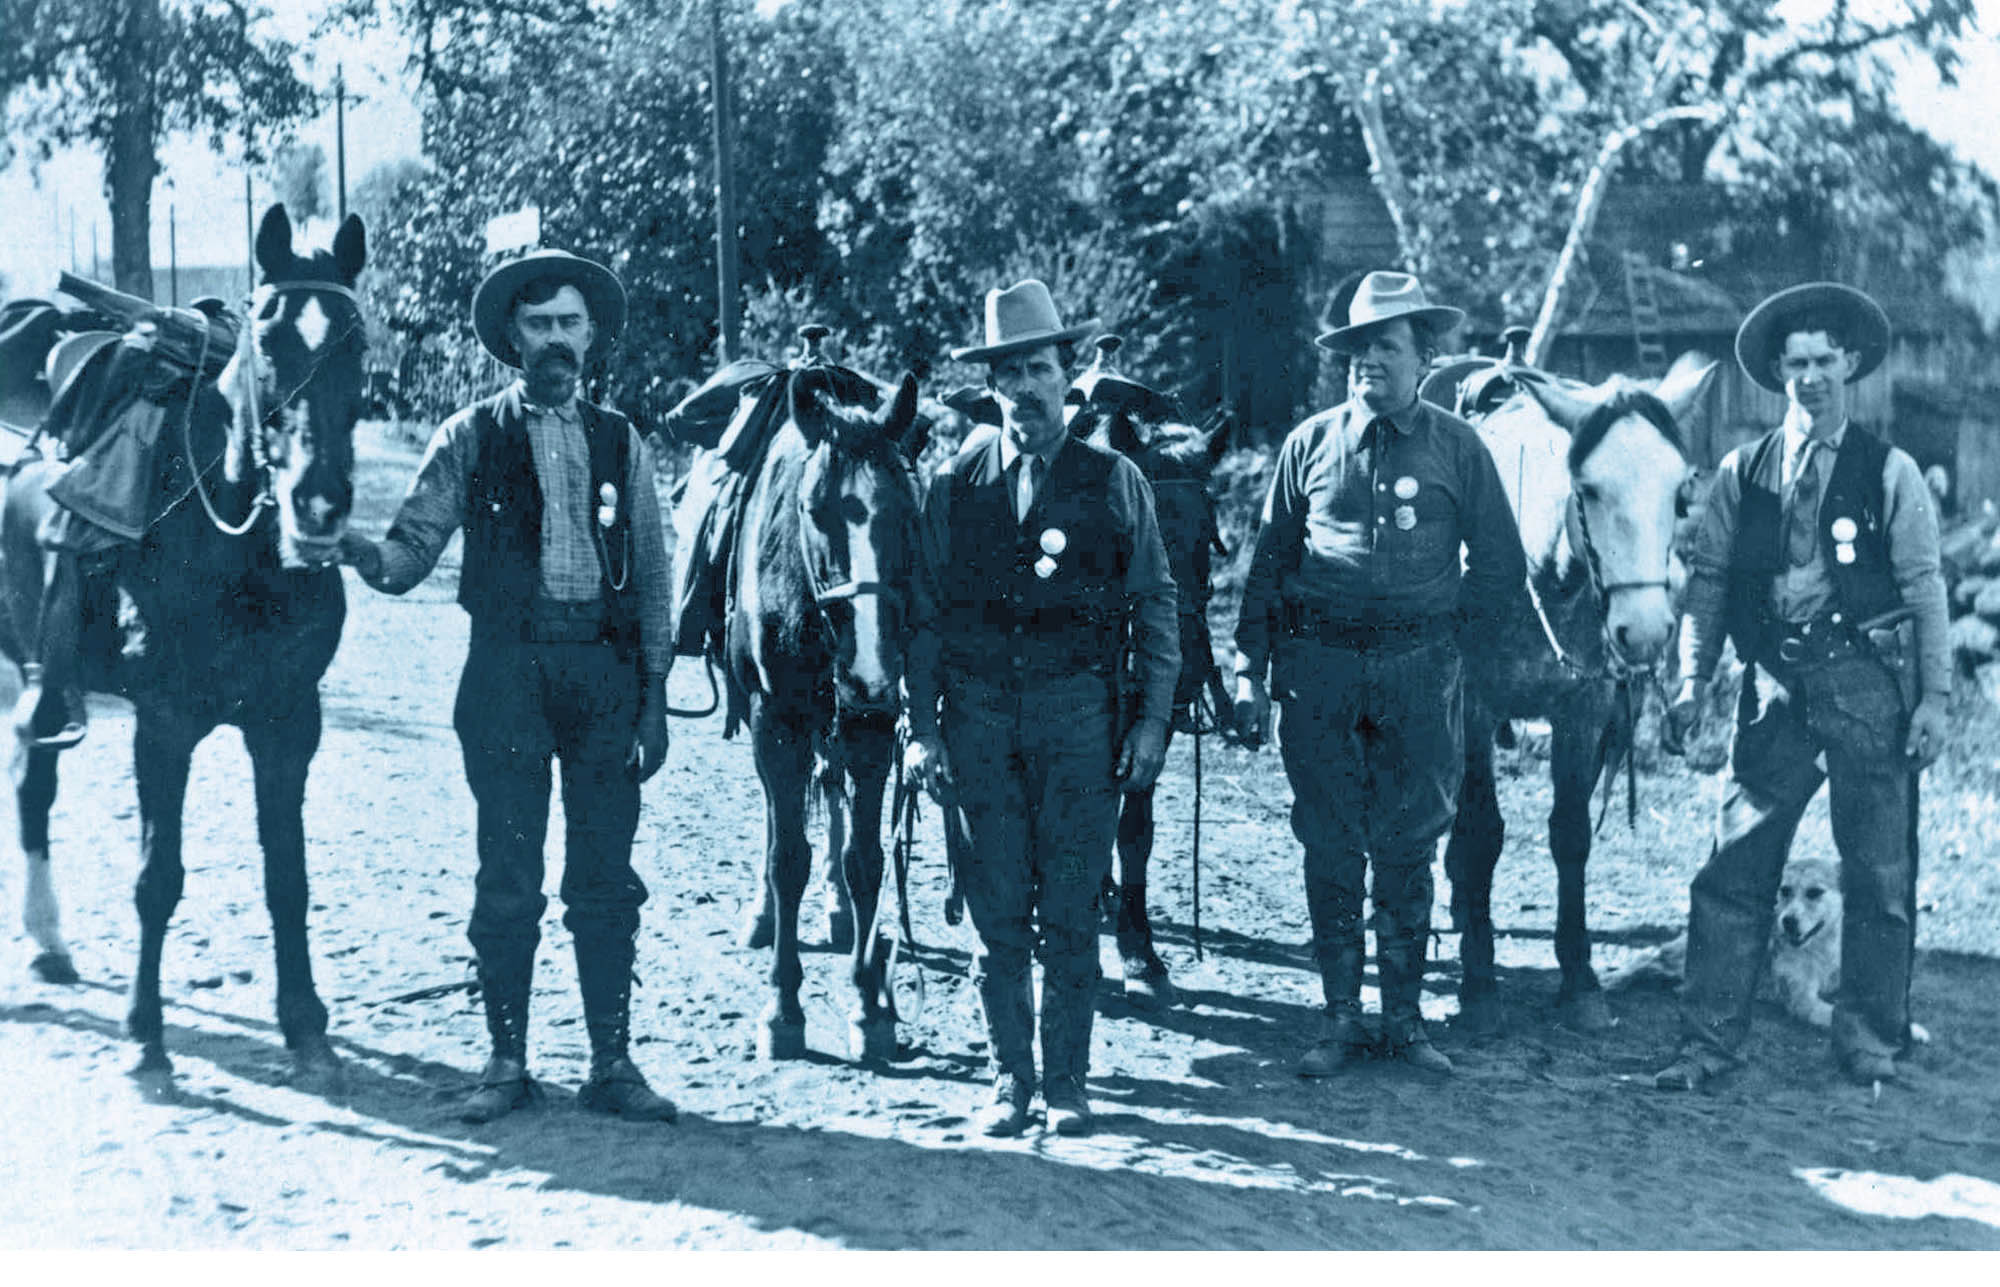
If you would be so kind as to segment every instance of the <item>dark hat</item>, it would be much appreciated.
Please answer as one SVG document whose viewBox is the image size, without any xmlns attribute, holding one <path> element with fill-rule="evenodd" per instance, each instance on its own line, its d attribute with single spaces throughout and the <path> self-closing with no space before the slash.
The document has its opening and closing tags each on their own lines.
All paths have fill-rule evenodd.
<svg viewBox="0 0 2000 1287">
<path fill-rule="evenodd" d="M 1761 387 L 1782 394 L 1784 386 L 1773 371 L 1784 340 L 1795 327 L 1790 324 L 1805 314 L 1831 314 L 1844 325 L 1847 348 L 1860 356 L 1849 384 L 1858 381 L 1876 369 L 1887 356 L 1891 335 L 1889 319 L 1879 304 L 1861 290 L 1833 282 L 1814 282 L 1791 287 L 1771 295 L 1751 310 L 1740 326 L 1735 341 L 1736 357 L 1745 373 Z"/>
<path fill-rule="evenodd" d="M 1104 334 L 1093 341 L 1097 352 L 1093 362 L 1073 381 L 1069 398 L 1085 409 L 1124 413 L 1144 424 L 1158 424 L 1178 419 L 1178 411 L 1172 399 L 1119 373 L 1111 364 L 1111 359 L 1123 342 L 1116 334 Z"/>
<path fill-rule="evenodd" d="M 518 291 L 535 279 L 549 277 L 574 286 L 583 294 L 596 333 L 591 352 L 601 352 L 614 342 L 624 323 L 627 309 L 626 292 L 616 276 L 603 265 L 560 250 L 546 249 L 526 254 L 495 267 L 476 287 L 471 308 L 473 327 L 482 344 L 501 362 L 518 368 L 521 362 L 506 329 Z"/>
<path fill-rule="evenodd" d="M 1346 324 L 1327 331 L 1316 338 L 1315 343 L 1320 347 L 1338 352 L 1347 352 L 1367 329 L 1401 318 L 1429 321 L 1437 330 L 1447 330 L 1465 320 L 1465 312 L 1454 307 L 1430 304 L 1417 277 L 1399 272 L 1376 271 L 1362 279 L 1347 310 Z"/>
<path fill-rule="evenodd" d="M 1012 353 L 1077 340 L 1102 325 L 1096 317 L 1076 326 L 1063 326 L 1047 286 L 1037 279 L 1026 279 L 1004 290 L 989 290 L 985 297 L 985 344 L 951 350 L 951 358 L 958 361 L 991 362 Z"/>
</svg>

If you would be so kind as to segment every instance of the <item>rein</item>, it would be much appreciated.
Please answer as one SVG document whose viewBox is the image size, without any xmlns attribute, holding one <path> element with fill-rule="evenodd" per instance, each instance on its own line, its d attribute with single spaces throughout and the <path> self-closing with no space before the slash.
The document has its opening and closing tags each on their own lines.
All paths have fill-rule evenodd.
<svg viewBox="0 0 2000 1287">
<path fill-rule="evenodd" d="M 894 782 L 891 795 L 892 823 L 890 854 L 896 882 L 897 917 L 894 926 L 884 927 L 886 903 L 878 891 L 875 912 L 861 956 L 863 968 L 872 969 L 880 960 L 883 976 L 876 1002 L 906 1022 L 915 1022 L 923 1013 L 927 1003 L 927 988 L 921 968 L 915 973 L 915 1005 L 911 1014 L 903 1016 L 895 1004 L 894 989 L 895 972 L 906 947 L 913 955 L 918 947 L 913 933 L 909 902 L 909 872 L 914 856 L 920 792 L 904 771 L 904 756 L 908 743 L 908 723 L 899 719 L 894 744 Z M 886 937 L 890 942 L 886 962 L 880 959 L 881 945 Z"/>
</svg>

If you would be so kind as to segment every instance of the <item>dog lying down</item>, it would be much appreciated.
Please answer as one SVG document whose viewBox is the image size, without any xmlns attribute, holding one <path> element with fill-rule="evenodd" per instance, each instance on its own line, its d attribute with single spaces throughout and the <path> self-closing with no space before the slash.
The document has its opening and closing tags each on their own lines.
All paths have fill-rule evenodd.
<svg viewBox="0 0 2000 1287">
<path fill-rule="evenodd" d="M 1834 1011 L 1831 999 L 1840 988 L 1843 904 L 1837 864 L 1822 858 L 1798 858 L 1789 863 L 1782 874 L 1761 998 L 1775 1002 L 1794 1018 L 1821 1028 L 1830 1028 Z M 1685 975 L 1688 934 L 1684 931 L 1671 941 L 1642 953 L 1603 978 L 1606 991 L 1620 991 L 1647 985 L 1678 985 Z M 1912 1038 L 1919 1043 L 1929 1042 L 1929 1033 L 1920 1025 L 1912 1023 Z"/>
</svg>

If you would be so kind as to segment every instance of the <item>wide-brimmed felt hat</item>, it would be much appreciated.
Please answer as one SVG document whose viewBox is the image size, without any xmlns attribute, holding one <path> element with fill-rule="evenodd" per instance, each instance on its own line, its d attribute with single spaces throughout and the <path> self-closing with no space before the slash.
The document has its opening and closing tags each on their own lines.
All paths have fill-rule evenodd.
<svg viewBox="0 0 2000 1287">
<path fill-rule="evenodd" d="M 584 297 L 596 333 L 591 352 L 600 352 L 613 344 L 625 321 L 627 307 L 626 292 L 616 276 L 606 266 L 561 250 L 543 249 L 520 256 L 491 270 L 474 291 L 471 308 L 473 327 L 478 338 L 493 356 L 509 366 L 520 367 L 520 357 L 506 331 L 513 303 L 520 289 L 537 278 L 550 277 L 576 287 Z"/>
<path fill-rule="evenodd" d="M 68 335 L 51 348 L 45 362 L 44 375 L 52 400 L 59 400 L 70 382 L 82 368 L 89 358 L 109 344 L 119 341 L 122 337 L 121 332 L 92 330 Z"/>
<path fill-rule="evenodd" d="M 1876 369 L 1887 356 L 1892 332 L 1887 314 L 1873 298 L 1858 289 L 1835 282 L 1810 282 L 1779 291 L 1763 300 L 1746 316 L 1737 333 L 1734 347 L 1739 365 L 1754 382 L 1767 390 L 1782 393 L 1785 387 L 1774 371 L 1783 341 L 1793 328 L 1790 324 L 1804 314 L 1831 314 L 1844 326 L 1847 348 L 1860 356 L 1848 383 L 1858 381 Z"/>
<path fill-rule="evenodd" d="M 1436 331 L 1442 332 L 1460 324 L 1465 318 L 1464 311 L 1454 307 L 1430 304 L 1418 279 L 1410 274 L 1376 270 L 1362 279 L 1347 310 L 1346 323 L 1316 337 L 1316 345 L 1337 352 L 1347 352 L 1368 329 L 1399 319 L 1427 320 Z"/>
<path fill-rule="evenodd" d="M 1114 334 L 1104 334 L 1093 342 L 1097 352 L 1090 366 L 1074 380 L 1067 398 L 1080 408 L 1111 413 L 1121 412 L 1142 423 L 1156 424 L 1180 419 L 1178 409 L 1171 398 L 1122 374 L 1112 366 L 1111 359 L 1122 344 L 1122 338 Z"/>
<path fill-rule="evenodd" d="M 1093 318 L 1075 326 L 1063 326 L 1047 286 L 1038 279 L 1026 279 L 1008 288 L 989 290 L 985 297 L 985 343 L 950 351 L 954 361 L 992 361 L 1020 351 L 1077 340 L 1102 326 L 1100 319 Z"/>
</svg>

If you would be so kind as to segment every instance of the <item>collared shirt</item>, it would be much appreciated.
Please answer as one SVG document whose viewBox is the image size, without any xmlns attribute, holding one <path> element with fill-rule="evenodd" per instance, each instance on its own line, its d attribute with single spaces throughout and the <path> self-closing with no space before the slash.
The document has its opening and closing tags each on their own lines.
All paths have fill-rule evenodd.
<svg viewBox="0 0 2000 1287">
<path fill-rule="evenodd" d="M 1356 397 L 1300 423 L 1280 447 L 1243 595 L 1236 632 L 1239 673 L 1264 675 L 1283 601 L 1294 601 L 1316 614 L 1360 625 L 1404 622 L 1459 611 L 1495 613 L 1525 584 L 1525 554 L 1491 454 L 1468 424 L 1422 401 L 1389 416 L 1380 416 Z M 1378 420 L 1386 429 L 1369 433 Z"/>
<path fill-rule="evenodd" d="M 1891 446 L 1883 471 L 1885 526 L 1891 573 L 1904 604 L 1914 611 L 1918 645 L 1918 672 L 1925 694 L 1950 693 L 1947 603 L 1940 562 L 1938 525 L 1933 498 L 1912 457 Z M 1743 484 L 1742 475 L 1760 439 L 1734 449 L 1724 458 L 1712 484 L 1705 513 L 1687 555 L 1688 579 L 1683 609 L 1687 624 L 1682 633 L 1682 672 L 1704 681 L 1713 674 L 1723 643 L 1723 617 Z M 1790 567 L 1771 581 L 1771 608 L 1783 621 L 1806 622 L 1821 614 L 1831 602 L 1835 588 L 1821 558 Z M 1771 452 L 1755 484 L 1783 494 L 1804 428 L 1789 412 L 1780 450 Z M 1810 465 L 1822 497 L 1848 426 L 1844 426 L 1811 454 Z"/>
<path fill-rule="evenodd" d="M 603 593 L 595 523 L 598 498 L 591 495 L 589 450 L 575 399 L 552 409 L 527 402 L 519 380 L 507 392 L 520 399 L 543 503 L 540 548 L 541 593 L 551 600 L 586 602 Z M 465 522 L 465 497 L 477 450 L 473 417 L 459 416 L 447 421 L 434 435 L 392 527 L 393 535 L 381 544 L 381 574 L 369 584 L 388 593 L 402 594 L 428 576 L 448 543 Z M 642 667 L 648 679 L 665 676 L 671 661 L 667 568 L 664 537 L 652 466 L 642 438 L 632 429 L 628 476 L 621 503 L 629 505 L 633 575 L 637 580 Z"/>
<path fill-rule="evenodd" d="M 1012 494 L 1017 522 L 1023 521 L 1032 504 L 1040 479 L 1047 477 L 1050 465 L 1069 435 L 1065 432 L 1047 453 L 1030 453 L 1023 450 L 1016 444 L 1012 436 L 1003 430 L 1000 435 L 999 449 L 1002 472 L 1012 479 Z M 1036 472 L 1031 475 L 1025 465 L 1016 470 L 1017 462 L 1031 456 L 1037 464 Z"/>
<path fill-rule="evenodd" d="M 1121 589 L 1134 605 L 1132 639 L 1139 688 L 1138 719 L 1166 723 L 1172 716 L 1174 692 L 1180 671 L 1178 597 L 1159 530 L 1150 484 L 1136 465 L 1121 454 L 1114 459 L 1109 485 L 1109 504 L 1116 520 L 1130 536 L 1132 551 Z M 941 597 L 934 570 L 951 562 L 951 489 L 948 462 L 928 487 L 922 521 L 925 558 L 917 576 L 912 610 L 914 631 L 907 655 L 905 680 L 912 731 L 921 736 L 934 732 L 936 704 L 942 685 L 942 641 L 938 626 Z M 1048 470 L 1069 440 L 1066 432 L 1044 461 L 1043 483 L 1051 476 Z M 1000 444 L 1003 469 L 1019 456 L 1003 433 Z"/>
</svg>

